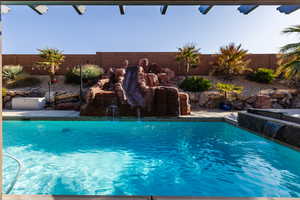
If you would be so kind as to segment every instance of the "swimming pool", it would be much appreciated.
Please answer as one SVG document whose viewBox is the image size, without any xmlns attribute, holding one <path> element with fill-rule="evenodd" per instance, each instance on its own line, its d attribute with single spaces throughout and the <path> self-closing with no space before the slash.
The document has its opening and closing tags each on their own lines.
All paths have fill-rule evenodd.
<svg viewBox="0 0 300 200">
<path fill-rule="evenodd" d="M 223 122 L 169 122 L 103 121 L 4 121 L 3 126 L 4 151 L 13 155 L 23 162 L 23 168 L 20 176 L 11 194 L 64 194 L 133 195 L 188 196 L 220 196 L 261 197 L 265 196 L 278 197 L 300 197 L 300 152 L 288 148 Z M 4 188 L 6 188 L 16 172 L 16 163 L 12 160 L 4 157 Z"/>
</svg>

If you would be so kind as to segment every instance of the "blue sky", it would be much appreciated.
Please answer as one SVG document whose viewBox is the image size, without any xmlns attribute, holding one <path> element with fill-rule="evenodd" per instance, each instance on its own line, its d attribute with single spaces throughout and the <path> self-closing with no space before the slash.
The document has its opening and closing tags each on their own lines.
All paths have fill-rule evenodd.
<svg viewBox="0 0 300 200">
<path fill-rule="evenodd" d="M 50 6 L 47 14 L 42 16 L 38 15 L 28 7 L 22 6 L 12 6 L 12 12 L 3 16 L 3 47 L 4 53 L 37 53 L 36 48 L 53 47 L 58 48 L 67 53 L 94 53 L 98 51 L 116 52 L 129 51 L 176 51 L 178 47 L 188 43 L 195 43 L 200 48 L 202 53 L 216 53 L 220 47 L 231 42 L 239 43 L 251 53 L 277 53 L 281 45 L 297 40 L 295 36 L 282 35 L 280 31 L 286 27 L 300 23 L 300 10 L 288 15 L 277 12 L 276 6 L 261 6 L 247 16 L 237 12 L 237 6 L 216 6 L 206 15 L 199 14 L 196 6 L 170 6 L 165 16 L 160 15 L 159 6 L 126 6 L 126 15 L 121 17 L 117 6 L 89 6 L 86 14 L 82 16 L 78 15 L 71 6 Z"/>
</svg>

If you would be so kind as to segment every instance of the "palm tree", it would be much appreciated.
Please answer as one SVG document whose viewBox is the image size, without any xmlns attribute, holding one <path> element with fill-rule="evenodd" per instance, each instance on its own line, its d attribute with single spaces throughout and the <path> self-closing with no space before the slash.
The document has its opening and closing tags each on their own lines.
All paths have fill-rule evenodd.
<svg viewBox="0 0 300 200">
<path fill-rule="evenodd" d="M 179 62 L 183 62 L 185 66 L 186 73 L 186 77 L 188 75 L 190 68 L 191 67 L 195 67 L 200 62 L 199 53 L 200 55 L 199 50 L 201 49 L 197 49 L 195 45 L 193 44 L 187 44 L 181 48 L 178 48 L 178 52 L 176 56 L 176 60 Z"/>
<path fill-rule="evenodd" d="M 282 54 L 282 56 L 279 62 L 279 66 L 277 70 L 277 74 L 283 74 L 285 78 L 289 79 L 293 79 L 297 81 L 300 80 L 300 42 L 295 42 L 297 43 L 291 43 L 284 46 L 279 50 Z M 295 33 L 300 35 L 300 25 L 295 25 L 297 26 L 292 26 L 287 28 L 282 31 L 283 34 L 290 34 Z"/>
<path fill-rule="evenodd" d="M 43 61 L 38 62 L 37 64 L 42 67 L 46 69 L 48 71 L 51 82 L 53 82 L 55 77 L 56 72 L 59 68 L 59 67 L 64 61 L 65 57 L 60 50 L 51 48 L 47 48 L 43 49 L 38 49 L 39 53 L 40 51 L 40 56 L 42 60 Z"/>
<path fill-rule="evenodd" d="M 220 52 L 217 56 L 216 61 L 213 68 L 210 72 L 211 75 L 220 75 L 227 79 L 231 79 L 234 75 L 241 75 L 246 70 L 251 60 L 246 58 L 248 51 L 241 48 L 241 44 L 240 44 L 236 46 L 233 42 L 228 45 L 220 48 Z"/>
</svg>

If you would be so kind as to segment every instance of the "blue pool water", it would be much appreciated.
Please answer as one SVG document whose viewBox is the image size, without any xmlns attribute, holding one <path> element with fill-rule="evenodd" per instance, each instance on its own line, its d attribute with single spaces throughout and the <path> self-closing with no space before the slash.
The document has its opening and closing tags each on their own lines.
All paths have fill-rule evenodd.
<svg viewBox="0 0 300 200">
<path fill-rule="evenodd" d="M 260 197 L 264 196 L 281 197 L 300 197 L 300 152 L 298 152 L 222 122 L 117 122 L 103 121 L 99 122 L 77 121 L 4 121 L 4 150 L 22 161 L 23 167 L 20 177 L 11 193 L 16 194 L 77 194 L 120 195 L 157 195 L 202 196 L 241 196 Z M 5 157 L 4 162 L 4 188 L 7 188 L 16 171 L 16 163 Z"/>
</svg>

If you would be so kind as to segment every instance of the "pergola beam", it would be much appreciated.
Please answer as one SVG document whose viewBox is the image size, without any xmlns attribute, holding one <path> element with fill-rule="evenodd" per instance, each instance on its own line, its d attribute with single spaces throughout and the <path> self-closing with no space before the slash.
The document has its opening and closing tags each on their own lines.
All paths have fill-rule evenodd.
<svg viewBox="0 0 300 200">
<path fill-rule="evenodd" d="M 165 15 L 167 11 L 168 7 L 168 5 L 164 5 L 160 7 L 160 9 L 161 15 Z"/>
<path fill-rule="evenodd" d="M 288 6 L 290 5 L 284 5 L 277 8 L 278 11 L 285 14 L 289 14 L 299 9 L 300 9 L 300 2 L 299 5 L 294 5 Z"/>
<path fill-rule="evenodd" d="M 240 12 L 246 15 L 248 14 L 258 7 L 258 5 L 243 5 L 239 7 L 238 8 L 239 12 Z"/>
<path fill-rule="evenodd" d="M 79 15 L 83 15 L 86 11 L 86 7 L 82 5 L 73 5 L 73 7 L 75 10 Z"/>
<path fill-rule="evenodd" d="M 211 5 L 202 5 L 204 6 L 200 6 L 198 9 L 200 13 L 205 15 L 206 14 L 210 11 L 213 6 Z"/>
<path fill-rule="evenodd" d="M 0 14 L 6 14 L 10 12 L 11 10 L 12 9 L 4 5 L 0 5 L 0 10 L 1 10 Z"/>
<path fill-rule="evenodd" d="M 30 8 L 34 10 L 34 11 L 40 15 L 42 15 L 46 13 L 47 13 L 48 9 L 48 7 L 44 5 L 29 5 Z"/>
<path fill-rule="evenodd" d="M 3 0 L 2 3 L 4 5 L 300 5 L 300 0 L 22 0 Z"/>
<path fill-rule="evenodd" d="M 125 15 L 125 7 L 123 5 L 119 5 L 119 10 L 121 15 Z"/>
</svg>

